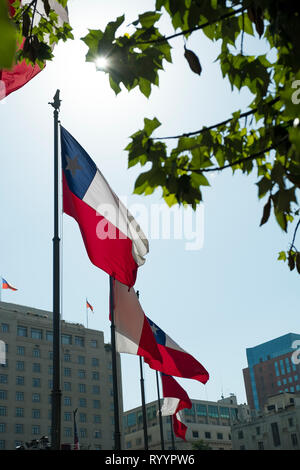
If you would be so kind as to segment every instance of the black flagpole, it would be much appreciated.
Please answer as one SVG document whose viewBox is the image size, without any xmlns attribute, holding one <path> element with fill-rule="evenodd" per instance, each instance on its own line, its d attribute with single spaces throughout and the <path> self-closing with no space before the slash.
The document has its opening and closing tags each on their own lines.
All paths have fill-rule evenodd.
<svg viewBox="0 0 300 470">
<path fill-rule="evenodd" d="M 173 426 L 173 415 L 170 415 L 169 418 L 170 418 L 170 422 L 171 436 L 171 440 L 172 450 L 176 450 L 175 446 L 175 442 Z"/>
<path fill-rule="evenodd" d="M 145 390 L 144 386 L 143 369 L 143 363 L 142 358 L 143 357 L 139 356 L 140 370 L 140 385 L 141 389 L 142 409 L 143 421 L 144 441 L 144 449 L 148 451 L 148 442 L 147 423 L 146 407 L 145 400 Z M 136 293 L 139 300 L 139 291 L 136 292 Z"/>
<path fill-rule="evenodd" d="M 59 90 L 57 90 L 52 103 L 50 103 L 54 109 L 54 196 L 54 226 L 53 249 L 53 378 L 52 401 L 52 415 L 51 438 L 52 450 L 60 450 L 61 432 L 61 401 L 60 378 L 60 249 L 59 226 L 59 168 L 58 145 L 58 116 L 60 107 Z"/>
<path fill-rule="evenodd" d="M 161 450 L 164 450 L 164 443 L 163 426 L 161 410 L 160 397 L 159 386 L 158 371 L 156 371 L 156 378 L 157 388 L 158 400 L 159 418 L 160 433 L 161 439 Z"/>
<path fill-rule="evenodd" d="M 115 438 L 115 450 L 121 450 L 121 438 L 119 418 L 119 407 L 118 384 L 117 370 L 116 349 L 115 332 L 114 309 L 114 301 L 113 282 L 113 278 L 114 277 L 110 276 L 110 305 L 111 327 L 111 336 L 112 358 L 113 385 L 114 395 L 114 416 L 115 430 L 114 434 Z"/>
</svg>

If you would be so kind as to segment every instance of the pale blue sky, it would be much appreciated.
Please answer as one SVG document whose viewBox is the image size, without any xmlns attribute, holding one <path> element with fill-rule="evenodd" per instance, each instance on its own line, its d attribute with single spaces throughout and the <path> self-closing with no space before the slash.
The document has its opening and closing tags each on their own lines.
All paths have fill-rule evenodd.
<svg viewBox="0 0 300 470">
<path fill-rule="evenodd" d="M 124 11 L 124 1 L 72 0 L 70 4 L 70 17 L 76 39 L 55 48 L 55 59 L 31 82 L 0 104 L 1 140 L 0 204 L 2 227 L 0 234 L 1 257 L 0 272 L 19 291 L 3 291 L 2 300 L 44 309 L 52 309 L 53 167 L 53 127 L 51 101 L 57 88 L 61 90 L 62 104 L 60 118 L 63 125 L 85 148 L 119 196 L 128 196 L 129 204 L 144 203 L 150 211 L 151 204 L 162 202 L 159 191 L 150 197 L 132 196 L 132 190 L 140 168 L 127 170 L 127 154 L 124 150 L 130 135 L 143 126 L 143 118 L 156 116 L 163 124 L 157 135 L 171 135 L 200 128 L 225 119 L 237 108 L 245 109 L 249 101 L 248 93 L 232 93 L 214 61 L 219 51 L 200 33 L 195 33 L 186 45 L 199 55 L 204 70 L 200 78 L 191 72 L 183 56 L 183 39 L 173 41 L 173 65 L 166 65 L 166 72 L 160 75 L 160 88 L 154 90 L 149 100 L 136 91 L 130 93 L 124 91 L 116 97 L 110 88 L 107 77 L 85 62 L 86 47 L 78 38 L 86 34 L 88 28 L 103 28 L 107 22 L 126 12 L 125 25 L 136 19 L 137 13 L 153 9 L 154 1 L 130 1 Z M 218 400 L 222 394 L 236 393 L 239 402 L 246 402 L 242 373 L 246 363 L 245 349 L 289 332 L 299 333 L 299 276 L 296 272 L 290 273 L 286 265 L 276 260 L 278 251 L 287 249 L 293 234 L 286 236 L 273 220 L 259 229 L 263 203 L 258 201 L 254 177 L 234 176 L 228 171 L 211 178 L 212 187 L 204 190 L 204 247 L 198 251 L 185 251 L 185 240 L 150 240 L 150 249 L 145 265 L 139 269 L 136 287 L 140 292 L 140 300 L 145 312 L 178 343 L 201 362 L 210 373 L 210 380 L 205 386 L 193 380 L 177 379 L 193 399 Z M 85 323 L 85 297 L 94 307 L 94 314 L 89 315 L 89 327 L 104 331 L 106 341 L 110 341 L 110 324 L 108 318 L 109 277 L 89 262 L 76 222 L 63 215 L 63 318 L 68 321 Z M 124 409 L 140 406 L 139 362 L 136 356 L 122 355 Z M 156 399 L 155 373 L 145 365 L 146 397 L 148 401 Z M 251 43 L 245 36 L 245 45 Z"/>
</svg>

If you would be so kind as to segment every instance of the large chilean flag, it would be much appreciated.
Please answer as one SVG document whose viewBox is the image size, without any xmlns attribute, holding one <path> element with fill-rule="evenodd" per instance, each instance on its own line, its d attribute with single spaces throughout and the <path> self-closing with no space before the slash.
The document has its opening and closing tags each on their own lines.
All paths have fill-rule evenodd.
<svg viewBox="0 0 300 470">
<path fill-rule="evenodd" d="M 0 70 L 0 100 L 6 96 L 22 87 L 39 73 L 42 69 L 37 65 L 27 64 L 25 60 L 17 64 L 10 70 Z M 64 22 L 69 22 L 67 10 L 62 7 L 56 0 L 49 0 L 49 5 L 51 9 L 53 9 L 58 16 L 58 22 L 59 26 L 62 26 Z M 15 0 L 8 0 L 10 17 L 13 17 L 15 13 L 14 7 L 12 6 Z M 37 0 L 37 11 L 40 13 L 44 13 L 44 6 L 42 0 Z M 30 0 L 22 0 L 22 5 L 30 4 Z M 24 39 L 20 47 L 22 48 L 24 43 Z"/>
<path fill-rule="evenodd" d="M 135 283 L 138 267 L 145 262 L 144 256 L 148 251 L 148 241 L 133 217 L 110 187 L 104 177 L 88 154 L 66 129 L 61 126 L 61 140 L 63 183 L 63 208 L 64 212 L 74 218 L 79 225 L 88 255 L 92 263 L 126 286 L 131 287 Z"/>
<path fill-rule="evenodd" d="M 197 361 L 194 357 L 185 351 L 151 320 L 147 317 L 149 323 L 155 337 L 162 360 L 160 361 L 145 358 L 145 360 L 152 369 L 156 370 L 168 375 L 198 380 L 204 384 L 208 381 L 209 377 L 208 373 L 201 363 Z"/>
</svg>

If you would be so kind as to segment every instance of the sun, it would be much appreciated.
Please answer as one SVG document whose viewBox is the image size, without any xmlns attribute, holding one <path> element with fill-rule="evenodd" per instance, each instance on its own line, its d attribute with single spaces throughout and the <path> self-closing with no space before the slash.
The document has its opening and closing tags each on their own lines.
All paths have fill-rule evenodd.
<svg viewBox="0 0 300 470">
<path fill-rule="evenodd" d="M 97 69 L 100 69 L 105 70 L 107 68 L 108 64 L 108 59 L 102 56 L 100 56 L 96 58 L 95 62 Z"/>
</svg>

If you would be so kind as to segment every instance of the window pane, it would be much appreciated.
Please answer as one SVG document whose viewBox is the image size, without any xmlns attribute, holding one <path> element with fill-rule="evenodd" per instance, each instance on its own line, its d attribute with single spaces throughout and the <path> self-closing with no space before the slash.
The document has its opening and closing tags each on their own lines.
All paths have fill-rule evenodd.
<svg viewBox="0 0 300 470">
<path fill-rule="evenodd" d="M 83 337 L 75 336 L 75 344 L 83 347 L 84 345 L 84 339 Z"/>
<path fill-rule="evenodd" d="M 31 338 L 36 339 L 42 339 L 42 330 L 40 329 L 31 328 Z"/>
<path fill-rule="evenodd" d="M 40 350 L 36 348 L 34 349 L 33 350 L 33 357 L 40 357 Z"/>
<path fill-rule="evenodd" d="M 17 346 L 17 355 L 25 355 L 25 347 L 23 346 Z"/>
<path fill-rule="evenodd" d="M 53 333 L 50 331 L 46 331 L 46 339 L 47 341 L 51 341 L 52 343 L 53 339 Z"/>
<path fill-rule="evenodd" d="M 273 439 L 273 442 L 275 447 L 279 446 L 281 442 L 280 443 L 280 438 L 278 426 L 277 422 L 273 423 L 271 423 L 271 427 Z"/>
<path fill-rule="evenodd" d="M 127 416 L 127 425 L 130 426 L 136 425 L 136 413 L 129 413 Z"/>
<path fill-rule="evenodd" d="M 68 335 L 64 334 L 62 335 L 61 336 L 61 340 L 62 344 L 70 344 L 68 345 L 72 344 L 72 335 Z"/>
<path fill-rule="evenodd" d="M 211 418 L 212 417 L 218 418 L 218 408 L 217 406 L 209 405 L 208 406 L 208 414 Z"/>
<path fill-rule="evenodd" d="M 207 409 L 206 405 L 200 404 L 196 404 L 196 411 L 198 416 L 207 416 Z"/>
<path fill-rule="evenodd" d="M 27 327 L 18 326 L 17 329 L 17 336 L 20 336 L 27 337 Z"/>
<path fill-rule="evenodd" d="M 228 418 L 229 420 L 230 416 L 229 409 L 228 407 L 220 407 L 220 414 L 221 418 Z"/>
</svg>

